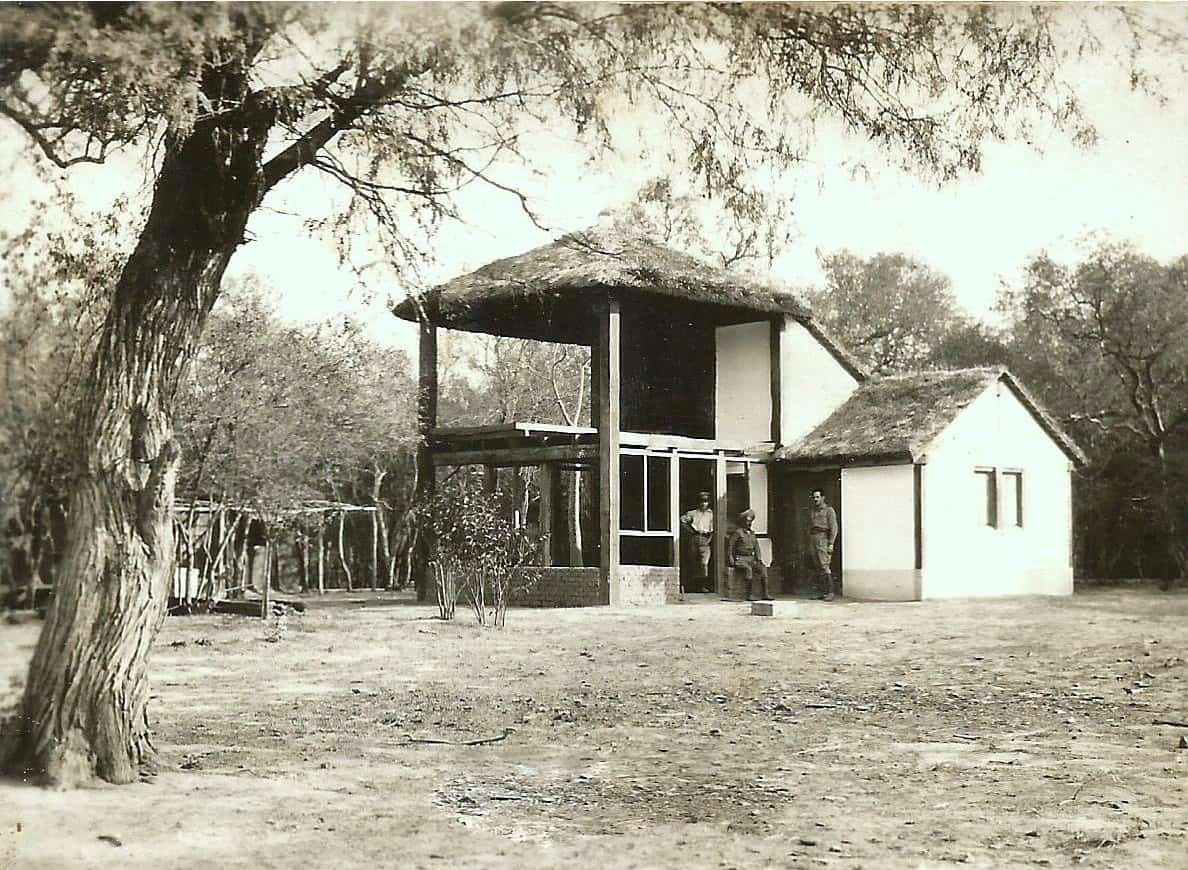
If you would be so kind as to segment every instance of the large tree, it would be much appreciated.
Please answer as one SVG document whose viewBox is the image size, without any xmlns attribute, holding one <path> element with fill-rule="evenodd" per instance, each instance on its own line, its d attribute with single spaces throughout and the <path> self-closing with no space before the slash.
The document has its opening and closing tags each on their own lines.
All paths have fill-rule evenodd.
<svg viewBox="0 0 1188 870">
<path fill-rule="evenodd" d="M 1184 484 L 1188 477 L 1188 255 L 1163 264 L 1125 244 L 1102 243 L 1075 267 L 1068 267 L 1043 254 L 1029 261 L 1023 285 L 1004 294 L 1004 309 L 1011 315 L 1012 351 L 1019 367 L 1044 393 L 1058 413 L 1077 430 L 1101 460 L 1095 477 L 1106 486 L 1105 498 L 1117 491 L 1121 498 L 1110 498 L 1108 536 L 1119 542 L 1139 542 L 1154 529 L 1163 547 L 1162 574 L 1166 579 L 1183 578 L 1188 557 L 1183 520 L 1185 509 Z M 1121 491 L 1108 484 L 1120 476 Z"/>
<path fill-rule="evenodd" d="M 276 4 L 97 4 L 6 6 L 0 9 L 0 114 L 58 167 L 101 161 L 116 148 L 138 148 L 153 173 L 152 195 L 135 246 L 107 290 L 108 306 L 72 429 L 77 457 L 66 548 L 57 587 L 8 743 L 8 765 L 63 786 L 97 776 L 127 783 L 152 761 L 145 661 L 164 612 L 172 545 L 170 518 L 178 456 L 172 420 L 177 389 L 233 254 L 243 242 L 249 220 L 278 187 L 301 172 L 318 171 L 346 185 L 346 218 L 368 216 L 397 267 L 408 267 L 421 255 L 410 227 L 452 213 L 456 188 L 474 180 L 509 189 L 500 174 L 534 127 L 572 130 L 593 150 L 609 144 L 612 119 L 633 103 L 653 119 L 655 159 L 686 167 L 706 192 L 726 195 L 749 186 L 755 165 L 790 163 L 815 117 L 828 116 L 943 178 L 979 165 L 981 141 L 1007 135 L 1038 115 L 1075 122 L 1075 106 L 1056 79 L 1060 56 L 1050 8 L 789 6 L 770 4 L 625 5 L 528 3 L 482 5 L 319 8 Z"/>
<path fill-rule="evenodd" d="M 938 355 L 950 334 L 965 326 L 966 319 L 957 306 L 949 278 L 915 259 L 899 253 L 881 253 L 866 259 L 847 250 L 820 257 L 826 281 L 822 288 L 808 291 L 806 297 L 812 310 L 832 332 L 876 374 L 914 370 L 926 366 Z"/>
</svg>

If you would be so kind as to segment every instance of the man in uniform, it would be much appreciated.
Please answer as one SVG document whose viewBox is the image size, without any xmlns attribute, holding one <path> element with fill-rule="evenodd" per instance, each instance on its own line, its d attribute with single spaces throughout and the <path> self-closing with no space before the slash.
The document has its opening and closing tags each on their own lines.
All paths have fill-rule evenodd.
<svg viewBox="0 0 1188 870">
<path fill-rule="evenodd" d="M 731 533 L 727 548 L 727 563 L 741 579 L 742 590 L 747 600 L 767 599 L 767 575 L 766 568 L 762 560 L 757 539 L 751 527 L 756 515 L 753 510 L 748 509 L 739 514 L 740 526 Z"/>
<path fill-rule="evenodd" d="M 838 532 L 838 523 L 835 509 L 825 501 L 823 491 L 815 488 L 811 494 L 812 505 L 809 518 L 809 563 L 816 571 L 816 578 L 824 586 L 824 592 L 821 596 L 822 600 L 829 601 L 833 600 L 833 581 L 831 571 L 833 548 Z"/>
<path fill-rule="evenodd" d="M 711 494 L 707 491 L 701 491 L 698 496 L 698 506 L 682 515 L 680 521 L 689 533 L 693 551 L 700 573 L 698 579 L 698 588 L 703 588 L 708 583 L 710 560 L 714 526 L 714 512 L 711 507 Z"/>
</svg>

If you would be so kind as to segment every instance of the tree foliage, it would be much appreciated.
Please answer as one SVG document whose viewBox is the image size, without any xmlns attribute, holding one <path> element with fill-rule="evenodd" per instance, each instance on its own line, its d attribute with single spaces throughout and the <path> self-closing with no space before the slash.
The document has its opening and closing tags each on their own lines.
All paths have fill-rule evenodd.
<svg viewBox="0 0 1188 870">
<path fill-rule="evenodd" d="M 57 193 L 50 200 L 55 207 L 76 218 L 64 226 L 41 224 L 1 240 L 4 284 L 9 294 L 0 316 L 0 541 L 9 559 L 7 574 L 29 585 L 52 584 L 56 560 L 61 551 L 65 510 L 74 458 L 69 434 L 102 317 L 104 288 L 113 279 L 126 252 L 119 243 L 128 236 L 119 212 L 88 218 L 77 214 L 69 197 Z M 21 600 L 31 605 L 32 588 Z"/>
<path fill-rule="evenodd" d="M 579 426 L 589 425 L 590 348 L 500 336 L 449 333 L 442 346 L 439 418 L 444 426 L 483 425 L 529 421 Z"/>
<path fill-rule="evenodd" d="M 872 372 L 879 374 L 915 370 L 929 365 L 955 330 L 968 329 L 968 320 L 959 310 L 948 277 L 903 254 L 881 253 L 869 258 L 863 258 L 848 251 L 842 251 L 821 257 L 826 284 L 805 294 L 811 310 Z"/>
<path fill-rule="evenodd" d="M 284 324 L 262 290 L 251 285 L 230 290 L 211 318 L 179 396 L 177 423 L 183 458 L 178 490 L 193 496 L 208 496 L 281 509 L 305 499 L 339 497 L 357 481 L 409 455 L 415 444 L 412 378 L 406 353 L 367 340 L 360 324 L 349 320 L 301 327 Z"/>
<path fill-rule="evenodd" d="M 1028 263 L 1024 284 L 1004 295 L 1003 306 L 1012 316 L 1013 349 L 1021 372 L 1040 387 L 1056 409 L 1101 460 L 1090 490 L 1100 509 L 1123 529 L 1126 525 L 1157 530 L 1164 554 L 1153 568 L 1165 576 L 1183 577 L 1185 568 L 1184 513 L 1188 503 L 1183 495 L 1188 477 L 1188 255 L 1163 264 L 1125 244 L 1104 241 L 1074 267 L 1064 266 L 1043 254 Z M 1114 533 L 1115 538 L 1133 541 L 1135 537 Z"/>
</svg>

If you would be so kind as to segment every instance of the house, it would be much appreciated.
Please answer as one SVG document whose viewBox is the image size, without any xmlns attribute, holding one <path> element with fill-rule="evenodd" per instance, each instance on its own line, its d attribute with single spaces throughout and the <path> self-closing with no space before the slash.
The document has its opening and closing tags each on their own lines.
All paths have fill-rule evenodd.
<svg viewBox="0 0 1188 870">
<path fill-rule="evenodd" d="M 707 489 L 715 507 L 713 592 L 735 598 L 740 592 L 721 558 L 732 519 L 749 506 L 776 592 L 794 592 L 805 573 L 801 555 L 809 491 L 819 486 L 839 511 L 841 533 L 835 557 L 845 596 L 896 601 L 941 596 L 1071 592 L 1070 469 L 1084 457 L 1009 372 L 989 368 L 872 379 L 824 329 L 795 295 L 620 230 L 600 228 L 564 236 L 550 244 L 482 267 L 395 307 L 396 315 L 420 323 L 420 479 L 429 486 L 441 466 L 473 465 L 538 467 L 541 527 L 550 534 L 542 577 L 525 604 L 663 604 L 694 580 L 678 517 Z M 557 426 L 526 420 L 502 426 L 439 428 L 436 421 L 438 327 L 590 346 L 592 353 L 591 426 Z M 594 547 L 560 546 L 557 484 L 563 475 L 584 475 L 595 492 Z"/>
</svg>

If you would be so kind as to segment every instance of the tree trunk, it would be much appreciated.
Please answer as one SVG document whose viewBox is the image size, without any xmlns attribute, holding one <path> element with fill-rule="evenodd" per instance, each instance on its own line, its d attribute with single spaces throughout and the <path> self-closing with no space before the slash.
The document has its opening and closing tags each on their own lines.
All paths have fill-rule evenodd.
<svg viewBox="0 0 1188 870">
<path fill-rule="evenodd" d="M 64 552 L 55 593 L 30 668 L 20 710 L 0 747 L 0 762 L 15 772 L 61 786 L 81 784 L 96 776 L 114 783 L 131 782 L 153 763 L 148 720 L 147 656 L 165 615 L 174 549 L 172 516 L 178 456 L 171 420 L 178 384 L 191 357 L 231 255 L 242 240 L 247 220 L 264 195 L 260 158 L 273 120 L 261 107 L 243 107 L 240 113 L 201 121 L 181 139 L 169 133 L 149 213 L 137 245 L 122 270 L 91 363 L 85 399 L 76 410 L 77 458 Z M 204 88 L 245 92 L 247 79 L 231 68 L 204 72 Z"/>
</svg>

